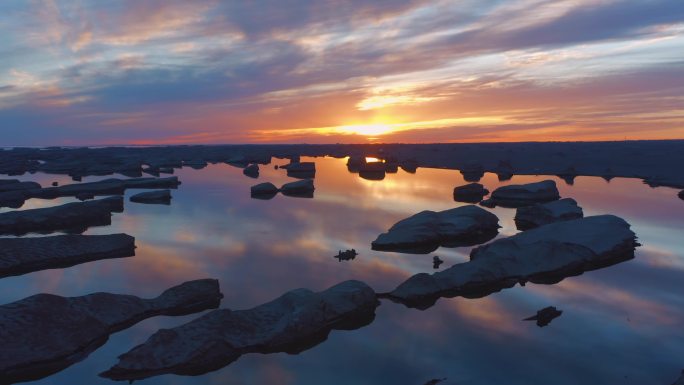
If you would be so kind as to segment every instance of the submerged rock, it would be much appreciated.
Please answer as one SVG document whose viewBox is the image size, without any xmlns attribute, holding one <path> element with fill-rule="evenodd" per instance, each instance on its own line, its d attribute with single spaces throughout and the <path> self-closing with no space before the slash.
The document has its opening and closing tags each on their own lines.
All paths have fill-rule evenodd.
<svg viewBox="0 0 684 385">
<path fill-rule="evenodd" d="M 542 204 L 536 204 L 532 206 L 526 206 L 518 208 L 516 212 L 515 219 L 516 226 L 520 230 L 527 230 L 547 224 L 556 222 L 582 218 L 583 214 L 582 208 L 578 206 L 576 201 L 571 198 L 565 198 L 560 200 Z"/>
<path fill-rule="evenodd" d="M 536 321 L 537 326 L 544 327 L 548 325 L 554 319 L 562 315 L 563 312 L 559 310 L 552 306 L 550 306 L 540 310 L 535 315 L 524 319 L 524 321 Z"/>
<path fill-rule="evenodd" d="M 440 246 L 452 247 L 463 246 L 470 246 L 486 242 L 495 237 L 498 232 L 498 218 L 490 212 L 474 205 L 469 205 L 439 212 L 429 211 L 423 211 L 398 222 L 390 228 L 388 232 L 380 235 L 372 243 L 372 249 L 382 251 L 393 251 L 417 253 L 428 253 L 434 251 Z"/>
<path fill-rule="evenodd" d="M 249 177 L 256 178 L 259 176 L 259 168 L 258 164 L 251 164 L 249 165 L 243 169 L 243 174 Z"/>
<path fill-rule="evenodd" d="M 157 191 L 144 192 L 136 194 L 130 197 L 130 201 L 132 202 L 150 204 L 170 204 L 171 199 L 171 195 L 170 190 L 155 190 Z"/>
<path fill-rule="evenodd" d="M 438 298 L 455 296 L 480 297 L 527 281 L 545 284 L 556 283 L 567 277 L 614 264 L 633 258 L 635 248 L 638 244 L 629 224 L 622 219 L 611 215 L 601 215 L 550 224 L 514 235 L 508 238 L 500 239 L 471 251 L 469 262 L 457 264 L 445 270 L 431 274 L 422 273 L 414 275 L 386 296 L 411 307 L 427 308 L 433 305 Z"/>
<path fill-rule="evenodd" d="M 274 197 L 280 190 L 273 184 L 269 182 L 266 182 L 255 185 L 251 187 L 250 192 L 252 198 L 263 199 L 270 199 Z"/>
<path fill-rule="evenodd" d="M 62 370 L 83 359 L 106 342 L 110 334 L 127 328 L 145 319 L 159 315 L 176 316 L 189 314 L 218 307 L 222 297 L 217 280 L 206 279 L 187 282 L 167 290 L 155 299 L 142 299 L 135 296 L 104 293 L 96 293 L 79 297 L 62 297 L 50 294 L 39 294 L 0 307 L 0 373 L 1 383 L 11 383 L 39 379 Z"/>
<path fill-rule="evenodd" d="M 280 190 L 284 195 L 290 196 L 301 197 L 305 197 L 312 198 L 315 189 L 313 180 L 307 179 L 303 180 L 287 183 L 282 186 Z"/>
<path fill-rule="evenodd" d="M 98 200 L 83 202 L 69 203 L 53 207 L 34 209 L 13 211 L 0 214 L 0 234 L 22 235 L 31 232 L 50 232 L 63 230 L 73 232 L 81 232 L 92 226 L 101 226 L 111 224 L 111 212 L 123 211 L 123 197 L 111 197 Z"/>
<path fill-rule="evenodd" d="M 264 354 L 282 352 L 297 354 L 324 341 L 331 330 L 350 330 L 362 327 L 373 321 L 379 303 L 373 290 L 361 281 L 346 281 L 319 293 L 304 289 L 293 290 L 272 301 L 248 310 L 233 311 L 225 309 L 215 310 L 193 321 L 175 328 L 159 330 L 144 343 L 119 357 L 119 362 L 100 376 L 116 380 L 137 380 L 168 373 L 183 375 L 198 375 L 219 369 L 233 362 L 245 353 L 259 353 Z"/>
<path fill-rule="evenodd" d="M 547 180 L 539 182 L 517 185 L 509 185 L 500 187 L 493 192 L 490 199 L 482 202 L 482 205 L 489 207 L 497 206 L 508 207 L 519 207 L 558 200 L 560 197 L 556 184 L 553 180 Z"/>
<path fill-rule="evenodd" d="M 478 183 L 472 183 L 465 185 L 456 187 L 453 191 L 453 196 L 454 200 L 460 202 L 473 203 L 477 203 L 481 201 L 489 192 L 482 184 Z"/>
<path fill-rule="evenodd" d="M 69 267 L 82 263 L 104 259 L 128 257 L 135 254 L 134 237 L 124 234 L 113 234 L 111 235 L 63 235 L 46 237 L 26 238 L 0 238 L 0 277 L 14 276 L 40 270 Z"/>
</svg>

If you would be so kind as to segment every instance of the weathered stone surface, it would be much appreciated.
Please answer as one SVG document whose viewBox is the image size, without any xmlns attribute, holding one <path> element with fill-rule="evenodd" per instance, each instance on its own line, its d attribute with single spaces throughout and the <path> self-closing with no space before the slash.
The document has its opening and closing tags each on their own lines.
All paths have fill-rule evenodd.
<svg viewBox="0 0 684 385">
<path fill-rule="evenodd" d="M 540 310 L 533 316 L 524 319 L 524 321 L 536 321 L 536 325 L 540 327 L 544 327 L 548 325 L 556 318 L 562 315 L 562 311 L 556 309 L 556 307 L 550 306 Z"/>
<path fill-rule="evenodd" d="M 159 190 L 139 193 L 134 195 L 130 197 L 130 201 L 132 202 L 150 204 L 170 204 L 171 199 L 171 195 L 170 190 Z"/>
<path fill-rule="evenodd" d="M 500 187 L 493 192 L 490 199 L 482 202 L 482 205 L 489 207 L 497 206 L 508 207 L 519 207 L 558 200 L 560 196 L 555 182 L 551 180 L 547 180 L 539 182 L 517 185 L 509 185 Z"/>
<path fill-rule="evenodd" d="M 19 275 L 41 270 L 67 267 L 82 263 L 104 259 L 128 257 L 135 254 L 134 237 L 124 234 L 113 234 L 111 235 L 62 235 L 46 237 L 26 238 L 0 238 L 0 277 Z"/>
<path fill-rule="evenodd" d="M 83 359 L 106 342 L 110 334 L 127 328 L 147 318 L 159 315 L 178 316 L 218 307 L 221 297 L 217 280 L 205 279 L 187 282 L 167 290 L 155 299 L 142 299 L 134 296 L 105 293 L 96 293 L 84 296 L 68 298 L 50 294 L 38 294 L 0 307 L 0 377 L 3 384 L 39 379 L 59 371 Z"/>
<path fill-rule="evenodd" d="M 271 198 L 277 194 L 279 190 L 275 185 L 269 182 L 266 182 L 255 185 L 251 187 L 250 192 L 252 197 L 261 198 Z"/>
<path fill-rule="evenodd" d="M 473 203 L 477 203 L 481 201 L 489 192 L 482 184 L 478 183 L 472 183 L 465 185 L 456 187 L 453 191 L 453 196 L 454 200 L 460 202 Z"/>
<path fill-rule="evenodd" d="M 259 177 L 259 168 L 258 164 L 251 164 L 249 165 L 243 169 L 243 174 L 250 177 L 255 178 Z"/>
<path fill-rule="evenodd" d="M 547 224 L 562 221 L 583 218 L 583 212 L 582 208 L 578 206 L 576 201 L 571 198 L 565 198 L 560 200 L 541 204 L 537 204 L 530 206 L 519 207 L 516 212 L 515 219 L 516 226 L 520 230 L 526 230 L 538 227 Z"/>
<path fill-rule="evenodd" d="M 555 283 L 567 277 L 610 265 L 633 258 L 635 248 L 638 244 L 629 224 L 622 219 L 611 215 L 601 215 L 550 224 L 511 236 L 474 249 L 471 253 L 469 262 L 457 264 L 445 270 L 431 274 L 422 273 L 412 276 L 386 296 L 411 307 L 426 308 L 432 306 L 439 297 L 463 296 L 468 297 L 479 297 L 528 281 L 536 283 Z"/>
<path fill-rule="evenodd" d="M 325 340 L 331 330 L 347 330 L 359 328 L 372 322 L 378 302 L 374 292 L 367 284 L 357 281 L 346 281 L 321 292 L 316 293 L 306 289 L 298 289 L 289 292 L 271 302 L 247 310 L 235 311 L 224 309 L 213 311 L 191 322 L 172 329 L 163 329 L 154 334 L 144 343 L 119 357 L 119 363 L 100 376 L 116 380 L 135 380 L 168 373 L 183 375 L 198 375 L 221 368 L 235 361 L 243 354 L 284 352 L 295 354 L 308 349 Z"/>
<path fill-rule="evenodd" d="M 305 197 L 312 198 L 315 189 L 313 180 L 307 179 L 303 180 L 287 183 L 282 186 L 280 190 L 283 194 L 288 196 Z"/>
<path fill-rule="evenodd" d="M 111 212 L 123 211 L 123 197 L 110 197 L 99 200 L 71 203 L 53 207 L 34 209 L 13 211 L 0 214 L 0 234 L 22 235 L 31 232 L 50 232 L 63 230 L 73 232 L 81 232 L 92 226 L 101 226 L 111 224 Z"/>
<path fill-rule="evenodd" d="M 434 251 L 440 246 L 452 247 L 463 246 L 471 246 L 485 242 L 495 237 L 498 232 L 498 218 L 490 212 L 474 205 L 469 205 L 439 212 L 423 211 L 398 222 L 390 228 L 388 232 L 380 235 L 372 243 L 372 250 L 420 253 L 428 253 Z"/>
</svg>

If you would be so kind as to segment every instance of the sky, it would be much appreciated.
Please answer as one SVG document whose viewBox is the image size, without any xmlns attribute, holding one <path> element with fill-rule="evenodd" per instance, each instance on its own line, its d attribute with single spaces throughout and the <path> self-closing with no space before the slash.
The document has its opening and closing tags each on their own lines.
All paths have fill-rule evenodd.
<svg viewBox="0 0 684 385">
<path fill-rule="evenodd" d="M 227 1 L 213 0 L 1 0 L 0 5 L 0 143 L 4 146 L 218 143 L 289 143 L 458 142 L 659 139 L 684 138 L 684 0 L 423 0 L 244 0 Z"/>
</svg>

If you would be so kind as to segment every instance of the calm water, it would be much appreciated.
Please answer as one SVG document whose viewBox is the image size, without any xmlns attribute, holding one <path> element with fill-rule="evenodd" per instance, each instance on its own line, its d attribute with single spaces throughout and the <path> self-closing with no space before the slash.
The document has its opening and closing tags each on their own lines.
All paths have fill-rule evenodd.
<svg viewBox="0 0 684 385">
<path fill-rule="evenodd" d="M 572 278 L 553 286 L 531 284 L 506 290 L 481 299 L 440 299 L 434 307 L 422 312 L 383 300 L 374 323 L 356 331 L 333 331 L 327 341 L 299 355 L 275 354 L 247 354 L 228 367 L 199 377 L 163 376 L 141 381 L 145 384 L 421 384 L 433 378 L 449 378 L 444 384 L 671 384 L 684 366 L 684 204 L 672 189 L 651 189 L 638 180 L 578 177 L 572 187 L 554 176 L 563 197 L 574 197 L 589 215 L 612 213 L 630 221 L 642 244 L 634 260 Z M 209 277 L 218 278 L 225 296 L 221 306 L 236 309 L 249 308 L 271 300 L 291 289 L 305 287 L 318 291 L 347 279 L 362 279 L 378 291 L 389 291 L 412 274 L 432 271 L 432 255 L 438 255 L 446 261 L 443 268 L 468 259 L 469 248 L 441 249 L 427 256 L 370 251 L 370 242 L 399 220 L 424 209 L 441 210 L 462 205 L 452 201 L 452 188 L 465 183 L 458 170 L 418 169 L 417 174 L 390 174 L 382 181 L 368 181 L 348 172 L 343 159 L 315 158 L 317 169 L 315 199 L 292 198 L 279 195 L 268 202 L 249 198 L 249 186 L 267 180 L 279 185 L 292 179 L 272 166 L 262 166 L 259 180 L 244 177 L 240 169 L 225 165 L 211 165 L 202 170 L 184 169 L 176 173 L 183 183 L 174 193 L 171 206 L 144 205 L 126 202 L 125 213 L 113 215 L 113 226 L 90 229 L 89 234 L 125 232 L 136 237 L 136 257 L 93 262 L 61 270 L 50 270 L 0 280 L 0 302 L 8 303 L 42 291 L 70 297 L 103 291 L 152 297 L 183 281 Z M 116 356 L 145 341 L 157 328 L 178 326 L 200 315 L 183 317 L 156 317 L 110 337 L 109 341 L 87 359 L 36 384 L 111 384 L 96 375 L 116 362 Z M 551 304 L 565 312 L 544 329 L 520 320 Z M 496 208 L 504 236 L 516 233 L 512 209 Z M 338 262 L 332 255 L 346 248 L 355 248 L 360 254 L 354 261 Z M 22 208 L 56 205 L 73 199 L 31 200 Z M 69 182 L 65 176 L 37 175 L 23 177 L 48 184 L 53 181 Z M 491 190 L 502 184 L 491 173 L 480 181 Z M 504 184 L 536 181 L 549 178 L 517 176 Z"/>
</svg>

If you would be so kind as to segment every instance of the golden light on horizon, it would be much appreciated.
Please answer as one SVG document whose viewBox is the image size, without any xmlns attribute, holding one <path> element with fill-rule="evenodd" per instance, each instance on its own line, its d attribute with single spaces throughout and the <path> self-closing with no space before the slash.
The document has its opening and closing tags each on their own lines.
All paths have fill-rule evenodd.
<svg viewBox="0 0 684 385">
<path fill-rule="evenodd" d="M 365 124 L 363 125 L 351 125 L 341 126 L 337 129 L 343 133 L 355 134 L 369 136 L 373 136 L 386 134 L 391 132 L 395 130 L 394 125 L 387 124 Z"/>
</svg>

